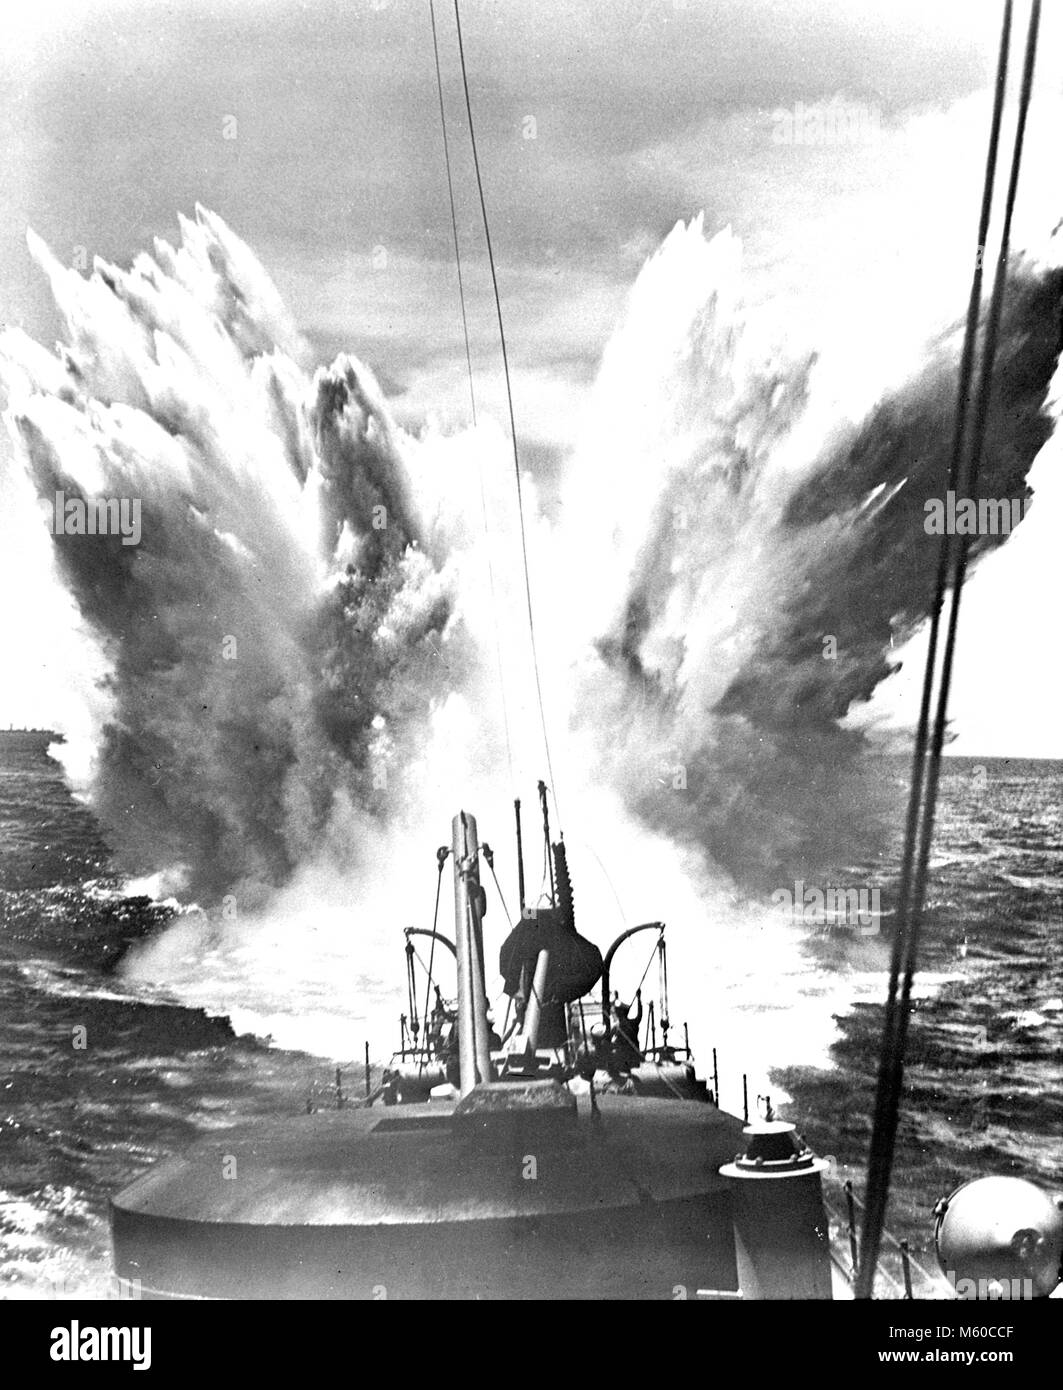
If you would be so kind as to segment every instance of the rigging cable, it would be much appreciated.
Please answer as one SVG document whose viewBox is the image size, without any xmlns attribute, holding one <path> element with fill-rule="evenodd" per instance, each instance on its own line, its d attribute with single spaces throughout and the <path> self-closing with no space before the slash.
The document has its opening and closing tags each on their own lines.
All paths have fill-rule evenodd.
<svg viewBox="0 0 1063 1390">
<path fill-rule="evenodd" d="M 919 717 L 915 745 L 911 787 L 907 811 L 897 920 L 894 937 L 881 1052 L 869 1174 L 869 1192 L 864 1237 L 866 1243 L 869 1223 L 884 1221 L 886 1193 L 882 1192 L 874 1201 L 871 1185 L 876 1153 L 887 1142 L 883 1135 L 887 1117 L 885 1098 L 897 1050 L 897 990 L 909 949 L 906 910 L 911 895 L 913 870 L 925 784 L 927 745 L 942 608 L 951 566 L 951 538 L 945 537 L 940 548 Z M 950 488 L 959 488 L 982 293 L 982 269 L 991 211 L 1010 43 L 1011 0 L 1007 0 L 1004 13 L 978 232 L 978 246 L 970 294 L 960 370 L 949 479 Z M 876 1256 L 863 1262 L 873 1270 Z"/>
<path fill-rule="evenodd" d="M 561 817 L 551 759 L 537 649 L 524 513 L 519 454 L 508 356 L 498 283 L 475 133 L 464 51 L 459 0 L 454 0 L 454 11 L 470 140 L 495 302 L 507 399 L 514 464 L 530 642 L 539 712 L 547 767 L 560 829 Z"/>
<path fill-rule="evenodd" d="M 427 1041 L 427 1030 L 433 977 L 435 949 L 438 929 L 438 918 L 443 870 L 449 853 L 446 846 L 442 846 L 437 852 L 437 862 L 438 868 L 429 962 L 426 973 L 427 975 L 424 1013 Z M 427 1045 L 426 1055 L 421 1067 L 422 1071 L 427 1061 Z"/>
<path fill-rule="evenodd" d="M 455 260 L 456 265 L 470 399 L 471 419 L 474 432 L 477 427 L 477 412 L 463 276 L 443 89 L 434 2 L 430 0 L 430 14 L 436 77 Z M 510 785 L 515 787 L 510 730 L 497 617 L 498 609 L 489 530 L 482 461 L 477 453 L 479 485 L 498 675 Z"/>
<path fill-rule="evenodd" d="M 504 916 L 508 921 L 512 921 L 494 866 L 493 857 L 493 853 L 490 858 L 486 858 L 502 907 Z M 481 847 L 482 849 L 489 849 L 487 845 Z"/>
<path fill-rule="evenodd" d="M 969 537 L 962 535 L 956 550 L 946 531 L 938 571 L 907 818 L 897 925 L 893 948 L 871 1144 L 861 1263 L 856 1285 L 857 1298 L 872 1298 L 886 1208 L 899 1112 L 911 994 L 925 894 L 962 589 L 969 555 Z M 1010 41 L 1012 1 L 1005 3 L 990 141 L 979 230 L 979 255 L 972 287 L 961 366 L 959 398 L 949 485 L 972 493 L 977 482 L 986 433 L 993 372 L 1006 280 L 1011 227 L 1032 86 L 1041 3 L 1032 0 L 1013 152 L 998 259 L 984 334 L 981 366 L 970 438 L 965 452 L 965 431 L 981 297 L 981 265 L 988 225 Z M 929 755 L 927 747 L 940 621 L 947 591 L 952 596 Z"/>
<path fill-rule="evenodd" d="M 658 928 L 658 937 L 651 948 L 650 954 L 645 968 L 636 990 L 636 997 L 641 991 L 653 962 L 654 958 L 658 952 L 658 948 L 663 939 L 663 933 L 664 929 L 663 926 Z"/>
</svg>

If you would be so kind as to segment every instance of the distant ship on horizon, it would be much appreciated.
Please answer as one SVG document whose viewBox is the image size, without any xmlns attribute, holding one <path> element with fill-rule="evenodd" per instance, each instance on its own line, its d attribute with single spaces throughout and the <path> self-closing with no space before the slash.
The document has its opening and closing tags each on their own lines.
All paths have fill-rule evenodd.
<svg viewBox="0 0 1063 1390">
<path fill-rule="evenodd" d="M 7 729 L 0 728 L 0 748 L 31 749 L 45 751 L 52 743 L 65 743 L 65 734 L 49 729 L 7 727 Z"/>
</svg>

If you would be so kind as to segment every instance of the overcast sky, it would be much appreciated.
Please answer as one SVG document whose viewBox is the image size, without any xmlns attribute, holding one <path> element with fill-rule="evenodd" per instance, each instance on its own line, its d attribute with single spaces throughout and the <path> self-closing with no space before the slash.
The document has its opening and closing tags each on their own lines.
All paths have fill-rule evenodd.
<svg viewBox="0 0 1063 1390">
<path fill-rule="evenodd" d="M 957 110 L 978 118 L 995 54 L 999 6 L 984 0 L 463 0 L 462 13 L 477 129 L 515 372 L 515 395 L 528 461 L 549 485 L 575 432 L 580 405 L 639 266 L 676 220 L 704 210 L 709 233 L 730 223 L 746 245 L 750 299 L 785 304 L 789 295 L 818 305 L 822 323 L 851 326 L 854 290 L 864 279 L 871 295 L 885 261 L 912 254 L 918 237 L 974 224 L 982 141 L 949 145 Z M 157 234 L 176 236 L 176 214 L 200 202 L 220 213 L 261 257 L 322 361 L 350 348 L 372 363 L 404 421 L 434 409 L 459 417 L 466 399 L 427 0 L 68 0 L 38 0 L 29 7 L 5 3 L 0 95 L 0 316 L 50 344 L 57 331 L 46 286 L 25 252 L 25 228 L 32 225 L 68 264 L 79 248 L 125 264 Z M 1057 722 L 1058 657 L 1030 635 L 1004 673 L 999 662 L 967 672 L 965 751 L 1063 753 Z M 496 338 L 462 109 L 451 5 L 437 2 L 475 353 L 488 402 L 498 387 Z M 772 140 L 773 112 L 836 96 L 874 111 L 885 136 L 874 148 L 796 151 Z M 1009 591 L 1024 592 L 1001 559 L 994 599 L 971 601 L 969 650 L 983 651 Z M 1019 748 L 999 746 L 1012 693 L 1005 675 L 1036 692 Z M 1038 586 L 1060 585 L 1053 538 L 1057 510 L 1035 555 L 1018 557 Z M 939 290 L 957 317 L 965 304 L 960 258 L 918 297 L 922 306 Z M 1049 6 L 1041 79 L 1059 92 L 1057 7 Z M 934 201 L 951 178 L 959 191 Z"/>
<path fill-rule="evenodd" d="M 37 334 L 53 328 L 45 288 L 24 254 L 23 229 L 32 224 L 65 260 L 74 247 L 124 262 L 199 200 L 221 214 L 259 253 L 323 356 L 354 345 L 395 389 L 457 360 L 454 283 L 427 0 L 192 0 L 109 4 L 80 2 L 48 9 L 5 55 L 3 261 L 4 313 Z M 463 18 L 486 185 L 517 363 L 578 383 L 591 375 L 625 292 L 643 259 L 676 220 L 705 208 L 709 231 L 728 223 L 754 242 L 775 232 L 780 148 L 771 141 L 770 111 L 840 93 L 895 118 L 915 107 L 946 105 L 985 84 L 988 24 L 954 27 L 932 5 L 716 0 L 464 0 Z M 451 5 L 439 0 L 437 10 L 453 140 L 462 237 L 473 265 L 471 301 L 477 342 L 491 350 L 492 307 L 476 274 L 482 246 L 460 94 Z M 227 118 L 235 118 L 235 139 L 225 139 Z"/>
</svg>

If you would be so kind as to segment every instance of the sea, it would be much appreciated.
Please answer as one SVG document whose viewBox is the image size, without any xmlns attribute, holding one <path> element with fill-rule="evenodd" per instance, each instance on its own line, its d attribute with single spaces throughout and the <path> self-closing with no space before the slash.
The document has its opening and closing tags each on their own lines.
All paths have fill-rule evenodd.
<svg viewBox="0 0 1063 1390">
<path fill-rule="evenodd" d="M 237 1034 L 225 1013 L 187 1007 L 163 988 L 126 980 L 120 966 L 130 946 L 164 929 L 175 907 L 125 891 L 92 813 L 68 789 L 61 767 L 45 750 L 0 748 L 0 1298 L 116 1297 L 109 1267 L 108 1198 L 155 1161 L 204 1135 L 250 1119 L 349 1103 L 365 1085 L 360 1065 L 280 1049 L 265 1038 Z M 960 1183 L 983 1174 L 1006 1173 L 1063 1189 L 1063 762 L 952 757 L 944 765 L 889 1216 L 890 1229 L 927 1266 L 933 1265 L 932 1206 Z M 833 1178 L 863 1184 L 883 1009 L 868 986 L 860 944 L 849 932 L 797 928 L 808 970 L 823 980 L 834 1012 L 832 1045 L 820 1066 L 788 1066 L 782 1055 L 773 1077 L 786 1100 L 782 1112 L 831 1163 Z M 881 759 L 903 807 L 907 760 Z M 900 833 L 869 871 L 897 875 Z M 838 1008 L 848 980 L 860 978 L 849 1005 Z M 709 1075 L 710 1057 L 699 1053 L 699 1072 Z"/>
</svg>

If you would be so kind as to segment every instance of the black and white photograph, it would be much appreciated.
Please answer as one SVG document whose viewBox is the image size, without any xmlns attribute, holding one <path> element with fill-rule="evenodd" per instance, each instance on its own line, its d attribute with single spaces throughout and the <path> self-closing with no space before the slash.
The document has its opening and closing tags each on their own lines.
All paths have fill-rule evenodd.
<svg viewBox="0 0 1063 1390">
<path fill-rule="evenodd" d="M 0 1311 L 3 1326 L 46 1304 L 35 1359 L 164 1369 L 215 1303 L 689 1301 L 701 1336 L 799 1325 L 744 1305 L 798 1303 L 839 1336 L 872 1303 L 859 1364 L 1022 1362 L 1021 1325 L 1063 1301 L 1063 427 L 1063 9 L 1035 0 L 43 0 L 3 6 L 0 105 Z"/>
</svg>

